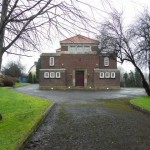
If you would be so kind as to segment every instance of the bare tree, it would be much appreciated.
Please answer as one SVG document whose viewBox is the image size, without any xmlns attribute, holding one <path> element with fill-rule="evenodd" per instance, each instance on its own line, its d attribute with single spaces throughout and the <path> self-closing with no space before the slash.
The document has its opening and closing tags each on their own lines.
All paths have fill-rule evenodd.
<svg viewBox="0 0 150 150">
<path fill-rule="evenodd" d="M 124 63 L 126 61 L 132 63 L 139 73 L 142 79 L 143 86 L 148 96 L 150 96 L 150 88 L 143 73 L 141 63 L 139 62 L 144 61 L 142 56 L 140 59 L 140 56 L 142 52 L 140 45 L 142 41 L 140 38 L 137 41 L 137 36 L 133 36 L 133 27 L 129 28 L 131 29 L 126 29 L 123 23 L 122 14 L 117 12 L 118 11 L 113 11 L 115 12 L 110 15 L 110 19 L 104 23 L 102 25 L 101 31 L 99 37 L 98 37 L 100 41 L 100 47 L 101 53 L 114 54 L 111 56 L 117 56 L 118 59 L 120 63 Z M 138 29 L 137 27 L 136 30 Z"/>
<path fill-rule="evenodd" d="M 130 32 L 133 38 L 134 38 L 137 45 L 138 55 L 138 61 L 139 59 L 138 63 L 142 66 L 146 66 L 145 67 L 149 73 L 149 86 L 150 84 L 150 15 L 148 11 L 149 10 L 144 10 L 144 12 L 139 16 L 137 20 L 131 28 L 131 32 Z"/>
<path fill-rule="evenodd" d="M 81 1 L 77 0 L 74 1 L 70 0 L 63 1 L 57 0 L 2 0 L 0 3 L 0 71 L 1 69 L 2 57 L 4 53 L 14 54 L 17 55 L 28 56 L 28 52 L 32 51 L 36 51 L 40 49 L 40 43 L 43 39 L 47 39 L 51 40 L 53 31 L 53 34 L 60 34 L 64 35 L 64 32 L 72 33 L 74 28 L 78 30 L 81 29 L 87 30 L 87 26 L 91 26 L 93 21 L 89 18 L 88 14 L 84 14 L 80 9 L 79 5 L 85 5 L 88 7 L 92 8 L 91 6 Z"/>
</svg>

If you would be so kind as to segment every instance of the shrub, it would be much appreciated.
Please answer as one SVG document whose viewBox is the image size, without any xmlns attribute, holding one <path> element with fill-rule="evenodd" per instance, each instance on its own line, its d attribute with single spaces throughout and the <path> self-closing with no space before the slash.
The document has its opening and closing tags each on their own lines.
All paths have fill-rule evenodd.
<svg viewBox="0 0 150 150">
<path fill-rule="evenodd" d="M 12 80 L 8 78 L 4 78 L 3 82 L 4 86 L 14 86 L 14 84 L 13 80 Z"/>
</svg>

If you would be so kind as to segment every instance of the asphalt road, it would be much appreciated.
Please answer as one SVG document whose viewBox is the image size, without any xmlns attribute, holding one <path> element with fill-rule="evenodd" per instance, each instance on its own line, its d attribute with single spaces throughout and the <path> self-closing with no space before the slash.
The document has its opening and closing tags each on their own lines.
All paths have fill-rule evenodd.
<svg viewBox="0 0 150 150">
<path fill-rule="evenodd" d="M 144 89 L 140 88 L 123 88 L 119 90 L 104 90 L 100 91 L 100 90 L 95 91 L 91 90 L 86 91 L 80 90 L 43 90 L 39 90 L 39 88 L 38 84 L 31 84 L 33 85 L 23 86 L 25 87 L 16 88 L 15 90 L 31 95 L 42 97 L 48 99 L 50 99 L 58 103 L 66 102 L 69 103 L 87 103 L 92 102 L 98 99 L 112 99 L 125 98 L 129 98 L 138 97 L 142 95 L 145 95 L 145 93 Z"/>
<path fill-rule="evenodd" d="M 34 95 L 54 100 L 57 104 L 53 109 L 48 115 L 42 124 L 39 128 L 31 138 L 24 148 L 26 150 L 150 150 L 150 116 L 148 115 L 133 109 L 129 104 L 129 99 L 135 97 L 146 94 L 143 89 L 124 89 L 109 91 L 110 90 L 104 91 L 54 91 L 56 90 L 48 91 L 39 91 L 37 85 L 30 85 L 28 86 L 19 88 L 15 89 L 15 90 L 32 95 Z"/>
</svg>

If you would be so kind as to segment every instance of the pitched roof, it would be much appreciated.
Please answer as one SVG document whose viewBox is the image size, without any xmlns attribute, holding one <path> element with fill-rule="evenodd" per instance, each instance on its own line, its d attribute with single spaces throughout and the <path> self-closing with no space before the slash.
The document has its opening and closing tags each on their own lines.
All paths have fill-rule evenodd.
<svg viewBox="0 0 150 150">
<path fill-rule="evenodd" d="M 80 35 L 76 35 L 76 36 L 68 38 L 64 40 L 60 41 L 60 43 L 97 43 L 100 41 L 96 40 Z"/>
</svg>

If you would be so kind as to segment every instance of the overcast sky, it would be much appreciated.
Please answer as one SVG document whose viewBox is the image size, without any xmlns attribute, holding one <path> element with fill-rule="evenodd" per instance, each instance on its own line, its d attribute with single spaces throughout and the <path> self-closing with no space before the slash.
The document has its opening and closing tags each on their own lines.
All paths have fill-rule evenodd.
<svg viewBox="0 0 150 150">
<path fill-rule="evenodd" d="M 148 0 L 108 0 L 109 3 L 106 3 L 106 0 L 80 0 L 83 1 L 85 3 L 87 3 L 98 9 L 93 9 L 91 12 L 90 8 L 86 7 L 80 6 L 82 10 L 86 12 L 87 10 L 87 15 L 93 17 L 97 21 L 102 21 L 108 17 L 107 14 L 107 13 L 112 11 L 112 8 L 114 8 L 118 10 L 119 11 L 123 11 L 124 13 L 124 19 L 127 25 L 131 23 L 144 9 L 145 8 L 150 8 L 150 1 Z M 22 64 L 26 67 L 26 71 L 27 73 L 31 66 L 33 66 L 34 62 L 37 61 L 42 51 L 44 53 L 55 52 L 55 49 L 59 48 L 59 41 L 65 39 L 61 36 L 57 36 L 53 38 L 53 43 L 49 42 L 51 43 L 44 44 L 42 49 L 41 52 L 37 53 L 33 53 L 30 55 L 34 56 L 29 58 L 25 57 L 20 57 L 20 58 L 13 55 L 7 55 L 5 54 L 3 58 L 3 66 L 7 64 L 10 60 L 15 61 L 20 60 Z M 77 34 L 83 34 L 84 36 L 88 36 L 92 38 L 95 38 L 95 35 L 91 33 L 81 32 L 77 33 L 76 31 Z M 132 67 L 126 67 L 130 64 L 126 64 L 122 66 L 128 71 L 132 69 L 134 68 Z"/>
</svg>

